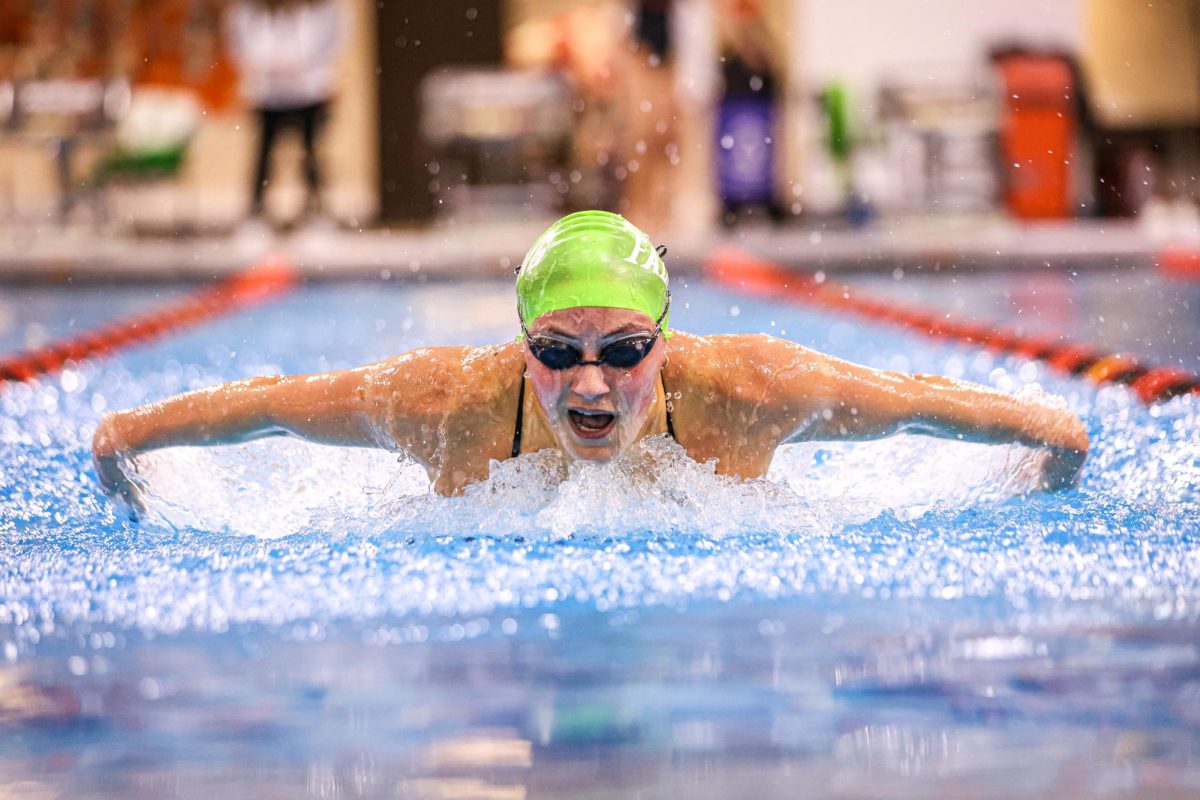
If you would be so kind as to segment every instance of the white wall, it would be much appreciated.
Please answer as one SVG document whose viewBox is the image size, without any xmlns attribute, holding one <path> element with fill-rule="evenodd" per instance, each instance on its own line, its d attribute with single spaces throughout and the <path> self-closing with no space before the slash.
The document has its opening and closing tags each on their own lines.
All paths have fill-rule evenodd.
<svg viewBox="0 0 1200 800">
<path fill-rule="evenodd" d="M 902 74 L 907 78 L 944 77 L 961 73 L 965 78 L 979 73 L 989 49 L 998 42 L 1017 40 L 1039 46 L 1063 47 L 1077 52 L 1082 48 L 1084 0 L 795 0 L 793 21 L 798 38 L 793 56 L 798 76 L 811 91 L 838 78 L 850 84 L 854 104 L 861 109 L 873 107 L 877 87 L 887 78 Z"/>
</svg>

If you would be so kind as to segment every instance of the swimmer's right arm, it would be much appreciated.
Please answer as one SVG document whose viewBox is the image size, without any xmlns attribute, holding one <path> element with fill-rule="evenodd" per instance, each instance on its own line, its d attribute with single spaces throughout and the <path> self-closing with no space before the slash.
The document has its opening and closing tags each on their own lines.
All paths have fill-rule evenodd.
<svg viewBox="0 0 1200 800">
<path fill-rule="evenodd" d="M 379 445 L 368 422 L 364 387 L 370 367 L 333 373 L 303 376 L 263 376 L 236 381 L 181 394 L 165 400 L 106 415 L 97 431 L 96 443 L 110 442 L 108 446 L 131 454 L 170 446 L 223 444 L 243 442 L 270 435 L 286 433 L 322 443 L 372 446 Z"/>
<path fill-rule="evenodd" d="M 193 391 L 126 411 L 105 414 L 93 437 L 93 458 L 98 478 L 107 493 L 124 500 L 136 514 L 143 505 L 136 485 L 128 478 L 121 462 L 143 452 L 171 446 L 228 444 L 247 441 L 274 434 L 288 433 L 319 442 L 369 446 L 378 444 L 361 397 L 366 370 L 351 370 L 320 375 L 291 377 L 271 376 L 251 378 Z"/>
<path fill-rule="evenodd" d="M 135 487 L 121 467 L 122 462 L 138 454 L 164 447 L 239 443 L 271 435 L 290 434 L 316 443 L 396 449 L 427 465 L 438 440 L 437 427 L 455 401 L 448 389 L 461 368 L 460 348 L 428 348 L 357 369 L 303 376 L 270 376 L 250 378 L 190 392 L 129 410 L 104 415 L 93 439 L 93 457 L 100 483 L 110 495 L 124 498 L 136 512 L 141 504 Z"/>
</svg>

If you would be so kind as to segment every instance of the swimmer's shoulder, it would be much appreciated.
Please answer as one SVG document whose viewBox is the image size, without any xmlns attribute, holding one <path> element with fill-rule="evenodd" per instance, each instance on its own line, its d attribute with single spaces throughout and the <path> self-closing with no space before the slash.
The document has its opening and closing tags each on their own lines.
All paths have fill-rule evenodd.
<svg viewBox="0 0 1200 800">
<path fill-rule="evenodd" d="M 455 487 L 485 475 L 489 460 L 504 458 L 511 446 L 519 386 L 525 367 L 520 342 L 488 346 L 445 346 L 420 348 L 369 366 L 366 381 L 381 423 L 397 446 L 427 466 L 440 488 L 448 480 Z"/>
<path fill-rule="evenodd" d="M 742 397 L 754 403 L 760 402 L 782 373 L 800 372 L 822 372 L 827 356 L 793 342 L 764 334 L 723 334 L 699 336 L 682 332 L 674 332 L 670 339 L 667 363 L 664 367 L 664 378 L 670 386 L 688 387 L 712 393 L 708 400 Z"/>
<path fill-rule="evenodd" d="M 676 438 L 697 461 L 716 459 L 718 472 L 749 477 L 763 475 L 769 466 L 775 447 L 824 404 L 830 382 L 829 357 L 798 344 L 762 334 L 695 336 L 681 333 L 673 335 L 667 361 L 663 369 L 663 381 L 672 397 Z"/>
<path fill-rule="evenodd" d="M 793 343 L 760 334 L 744 334 L 699 336 L 675 331 L 669 341 L 667 359 L 663 369 L 664 384 L 671 397 L 676 439 L 696 461 L 715 461 L 718 473 L 748 477 L 759 477 L 767 472 L 775 448 L 785 432 L 775 408 L 773 382 L 780 369 L 808 363 L 811 351 Z"/>
<path fill-rule="evenodd" d="M 515 393 L 524 371 L 522 348 L 518 341 L 497 345 L 475 346 L 439 346 L 418 348 L 374 364 L 367 368 L 367 381 L 374 393 L 403 400 L 412 407 L 425 407 L 440 415 L 461 410 L 478 410 L 480 406 L 498 403 L 514 393 L 512 403 L 515 412 Z"/>
<path fill-rule="evenodd" d="M 689 429 L 693 427 L 736 429 L 752 433 L 760 428 L 769 437 L 777 426 L 783 432 L 793 422 L 823 407 L 838 379 L 837 360 L 797 343 L 759 333 L 735 333 L 731 335 L 699 336 L 678 333 L 672 336 L 662 377 L 679 413 L 676 428 Z"/>
</svg>

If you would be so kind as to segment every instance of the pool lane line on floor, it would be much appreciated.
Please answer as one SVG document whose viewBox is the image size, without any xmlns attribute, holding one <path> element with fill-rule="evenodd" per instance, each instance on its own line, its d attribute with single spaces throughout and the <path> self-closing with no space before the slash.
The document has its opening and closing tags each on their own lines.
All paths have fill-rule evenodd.
<svg viewBox="0 0 1200 800">
<path fill-rule="evenodd" d="M 148 312 L 136 314 L 110 322 L 92 331 L 14 356 L 0 359 L 0 389 L 9 382 L 27 382 L 59 370 L 69 363 L 107 355 L 123 348 L 155 339 L 230 312 L 240 310 L 275 297 L 292 289 L 299 283 L 299 273 L 291 263 L 278 256 L 270 256 L 230 277 L 190 293 L 181 299 L 169 302 Z"/>
<path fill-rule="evenodd" d="M 704 275 L 719 284 L 772 300 L 788 300 L 853 314 L 873 321 L 896 324 L 934 337 L 980 346 L 995 352 L 1039 360 L 1068 375 L 1086 378 L 1098 384 L 1122 384 L 1130 387 L 1143 402 L 1151 404 L 1189 393 L 1200 396 L 1200 376 L 1178 368 L 1147 365 L 1132 356 L 1107 352 L 1095 346 L 1067 341 L 1055 337 L 1024 334 L 1005 326 L 991 326 L 954 318 L 949 315 L 910 307 L 869 296 L 844 284 L 824 281 L 809 273 L 787 268 L 738 250 L 722 249 L 713 254 L 704 267 Z"/>
<path fill-rule="evenodd" d="M 1169 279 L 1179 281 L 1200 281 L 1200 248 L 1194 247 L 1173 247 L 1166 249 L 1159 253 L 1155 260 L 1159 273 Z"/>
</svg>

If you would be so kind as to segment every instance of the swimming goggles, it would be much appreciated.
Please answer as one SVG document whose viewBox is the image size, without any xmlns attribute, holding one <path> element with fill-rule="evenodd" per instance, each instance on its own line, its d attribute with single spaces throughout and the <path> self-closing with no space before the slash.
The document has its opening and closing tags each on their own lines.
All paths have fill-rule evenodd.
<svg viewBox="0 0 1200 800">
<path fill-rule="evenodd" d="M 548 336 L 534 336 L 530 334 L 523 319 L 519 318 L 530 352 L 538 361 L 551 370 L 559 371 L 579 366 L 608 366 L 620 369 L 631 369 L 648 356 L 662 331 L 662 324 L 670 308 L 670 296 L 668 292 L 665 307 L 656 322 L 655 330 L 650 333 L 637 333 L 614 340 L 601 349 L 596 360 L 584 360 L 582 351 L 573 344 Z"/>
</svg>

